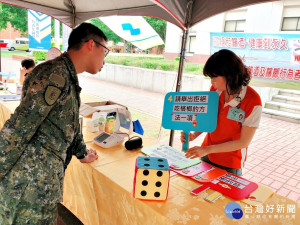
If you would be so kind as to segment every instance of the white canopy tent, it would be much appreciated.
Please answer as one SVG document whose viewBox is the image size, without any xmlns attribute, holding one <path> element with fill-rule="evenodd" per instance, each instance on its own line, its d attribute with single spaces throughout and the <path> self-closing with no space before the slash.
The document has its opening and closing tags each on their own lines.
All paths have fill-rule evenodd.
<svg viewBox="0 0 300 225">
<path fill-rule="evenodd" d="M 275 1 L 273 0 L 232 0 L 228 1 L 222 0 L 111 0 L 107 1 L 103 0 L 0 0 L 1 2 L 38 11 L 51 16 L 59 20 L 69 26 L 73 27 L 91 18 L 115 15 L 136 15 L 156 17 L 163 19 L 172 23 L 183 29 L 189 26 L 191 26 L 207 18 L 223 12 L 244 6 L 260 3 Z M 187 21 L 188 5 L 191 9 L 190 16 L 190 20 Z"/>
<path fill-rule="evenodd" d="M 276 0 L 207 0 L 108 0 L 110 1 L 104 0 L 0 0 L 0 2 L 17 6 L 34 10 L 51 16 L 71 27 L 73 27 L 89 19 L 97 17 L 102 17 L 114 15 L 148 16 L 160 18 L 172 23 L 179 27 L 184 31 L 182 41 L 178 73 L 177 80 L 176 91 L 180 91 L 182 73 L 185 56 L 186 37 L 187 37 L 190 27 L 210 17 L 223 12 L 237 8 L 254 4 L 276 1 Z M 171 132 L 169 145 L 172 145 L 173 141 L 173 129 Z"/>
</svg>

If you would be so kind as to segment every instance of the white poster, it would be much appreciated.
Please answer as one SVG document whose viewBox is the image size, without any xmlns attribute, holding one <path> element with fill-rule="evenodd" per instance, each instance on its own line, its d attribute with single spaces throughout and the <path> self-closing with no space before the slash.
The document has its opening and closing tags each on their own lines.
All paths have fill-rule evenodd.
<svg viewBox="0 0 300 225">
<path fill-rule="evenodd" d="M 160 37 L 156 32 L 147 22 L 143 17 L 139 16 L 112 16 L 108 17 L 101 17 L 100 19 L 116 34 L 134 45 L 139 48 L 143 50 L 148 49 L 152 47 L 164 44 L 163 40 Z"/>
<path fill-rule="evenodd" d="M 62 24 L 62 52 L 63 52 L 67 51 L 68 45 L 68 41 L 70 34 L 72 30 L 70 27 L 64 24 Z"/>
</svg>

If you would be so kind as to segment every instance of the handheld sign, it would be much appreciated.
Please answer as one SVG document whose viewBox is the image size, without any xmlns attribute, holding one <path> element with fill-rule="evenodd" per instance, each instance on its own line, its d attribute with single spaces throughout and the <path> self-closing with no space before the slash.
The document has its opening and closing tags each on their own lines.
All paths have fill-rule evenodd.
<svg viewBox="0 0 300 225">
<path fill-rule="evenodd" d="M 60 50 L 59 49 L 55 47 L 51 47 L 48 51 L 46 57 L 46 61 L 51 60 L 61 55 L 62 54 Z"/>
<path fill-rule="evenodd" d="M 183 145 L 183 149 L 184 151 L 188 149 L 188 136 L 190 131 L 207 132 L 213 132 L 216 128 L 217 122 L 218 104 L 219 96 L 216 92 L 212 91 L 213 92 L 207 91 L 209 92 L 170 92 L 166 94 L 164 102 L 164 107 L 162 121 L 162 126 L 166 129 L 181 130 L 185 133 L 186 141 Z"/>
</svg>

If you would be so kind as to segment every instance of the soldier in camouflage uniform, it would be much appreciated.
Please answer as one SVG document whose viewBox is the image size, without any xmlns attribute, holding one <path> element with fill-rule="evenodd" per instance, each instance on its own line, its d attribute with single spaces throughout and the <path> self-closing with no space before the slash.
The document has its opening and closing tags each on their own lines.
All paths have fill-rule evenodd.
<svg viewBox="0 0 300 225">
<path fill-rule="evenodd" d="M 5 124 L 0 133 L 0 225 L 13 224 L 21 225 L 26 224 L 43 225 L 56 224 L 57 212 L 57 205 L 62 199 L 64 170 L 73 154 L 82 162 L 91 162 L 98 158 L 94 149 L 87 150 L 80 131 L 79 119 L 80 91 L 77 74 L 85 71 L 94 74 L 101 70 L 104 64 L 104 58 L 109 51 L 105 46 L 106 37 L 101 30 L 91 24 L 83 23 L 72 31 L 70 35 L 68 51 L 55 59 L 44 63 L 36 67 L 31 73 L 24 85 L 21 103 L 9 120 Z"/>
</svg>

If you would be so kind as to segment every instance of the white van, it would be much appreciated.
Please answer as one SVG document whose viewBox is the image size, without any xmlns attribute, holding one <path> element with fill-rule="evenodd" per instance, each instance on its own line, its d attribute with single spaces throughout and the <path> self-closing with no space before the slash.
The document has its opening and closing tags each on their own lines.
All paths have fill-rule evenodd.
<svg viewBox="0 0 300 225">
<path fill-rule="evenodd" d="M 28 38 L 17 38 L 14 40 L 8 44 L 7 43 L 7 47 L 9 51 L 20 50 L 24 50 L 29 52 L 29 42 Z"/>
</svg>

